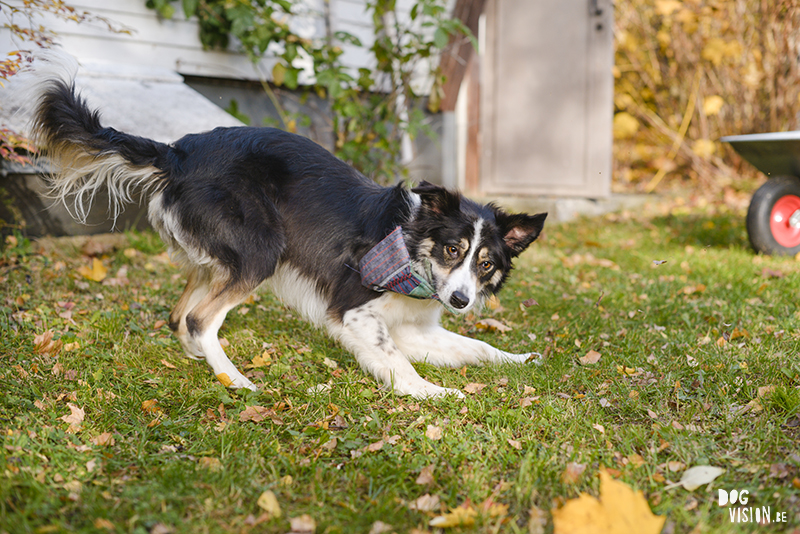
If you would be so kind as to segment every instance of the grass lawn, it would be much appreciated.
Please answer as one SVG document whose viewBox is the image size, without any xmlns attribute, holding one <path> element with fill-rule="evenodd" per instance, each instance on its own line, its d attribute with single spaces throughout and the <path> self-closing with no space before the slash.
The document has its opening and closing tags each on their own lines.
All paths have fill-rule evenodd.
<svg viewBox="0 0 800 534">
<path fill-rule="evenodd" d="M 653 513 L 666 517 L 664 533 L 791 532 L 800 529 L 800 306 L 800 261 L 757 256 L 748 248 L 743 213 L 718 204 L 701 207 L 656 207 L 561 225 L 546 225 L 544 236 L 525 253 L 494 307 L 465 317 L 445 317 L 445 326 L 512 351 L 538 351 L 545 364 L 452 369 L 416 366 L 432 382 L 466 391 L 467 398 L 418 402 L 389 394 L 361 372 L 352 356 L 263 292 L 230 313 L 221 333 L 232 359 L 261 389 L 241 394 L 222 387 L 205 363 L 186 359 L 165 323 L 184 281 L 153 234 L 128 233 L 109 243 L 82 240 L 8 241 L 0 259 L 0 533 L 101 532 L 153 533 L 284 532 L 315 522 L 317 533 L 440 533 L 429 521 L 460 507 L 468 525 L 449 528 L 445 532 L 530 533 L 553 532 L 552 510 L 583 493 L 598 496 L 600 470 L 642 492 Z M 749 490 L 749 507 L 789 521 L 765 525 L 731 522 L 731 506 L 718 506 L 718 490 Z M 709 464 L 727 470 L 716 479 L 693 490 L 672 486 L 687 468 Z M 488 316 L 504 324 L 509 331 L 479 331 L 475 323 Z"/>
</svg>

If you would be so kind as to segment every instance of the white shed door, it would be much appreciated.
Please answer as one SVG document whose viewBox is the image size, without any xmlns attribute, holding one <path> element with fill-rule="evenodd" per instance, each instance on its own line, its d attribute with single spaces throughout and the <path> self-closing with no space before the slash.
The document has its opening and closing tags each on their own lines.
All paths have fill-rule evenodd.
<svg viewBox="0 0 800 534">
<path fill-rule="evenodd" d="M 613 14 L 610 0 L 488 0 L 486 6 L 486 35 L 482 77 L 482 163 L 480 189 L 487 194 L 563 195 L 589 197 L 604 197 L 610 194 L 613 100 Z"/>
</svg>

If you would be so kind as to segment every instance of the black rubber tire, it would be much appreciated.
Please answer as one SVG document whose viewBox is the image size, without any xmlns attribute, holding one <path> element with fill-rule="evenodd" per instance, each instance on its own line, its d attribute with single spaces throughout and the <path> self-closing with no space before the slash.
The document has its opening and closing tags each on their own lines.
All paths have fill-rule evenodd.
<svg viewBox="0 0 800 534">
<path fill-rule="evenodd" d="M 770 227 L 770 219 L 773 208 L 780 199 L 788 195 L 800 196 L 800 178 L 792 176 L 778 176 L 767 181 L 756 191 L 751 200 L 748 211 L 746 224 L 750 242 L 753 248 L 758 252 L 770 255 L 776 255 L 793 256 L 800 253 L 800 244 L 790 248 L 784 246 L 777 242 Z"/>
</svg>

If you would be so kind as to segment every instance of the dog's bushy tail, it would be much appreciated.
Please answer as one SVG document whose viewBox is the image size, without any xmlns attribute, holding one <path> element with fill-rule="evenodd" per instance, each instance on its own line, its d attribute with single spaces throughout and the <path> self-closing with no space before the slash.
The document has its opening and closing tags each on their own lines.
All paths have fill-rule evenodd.
<svg viewBox="0 0 800 534">
<path fill-rule="evenodd" d="M 110 213 L 115 220 L 123 205 L 132 202 L 136 193 L 156 187 L 163 181 L 170 147 L 163 143 L 123 133 L 101 125 L 99 113 L 89 108 L 83 98 L 76 93 L 74 81 L 78 63 L 70 56 L 62 52 L 54 52 L 38 58 L 28 75 L 36 82 L 26 85 L 34 90 L 27 95 L 35 103 L 31 136 L 52 168 L 50 179 L 50 191 L 53 199 L 64 204 L 72 216 L 81 222 L 85 222 L 97 192 L 104 188 L 108 191 Z"/>
</svg>

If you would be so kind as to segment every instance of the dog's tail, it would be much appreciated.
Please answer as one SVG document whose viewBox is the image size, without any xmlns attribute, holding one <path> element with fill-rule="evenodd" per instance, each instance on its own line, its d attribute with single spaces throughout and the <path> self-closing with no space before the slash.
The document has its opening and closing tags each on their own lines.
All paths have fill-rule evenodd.
<svg viewBox="0 0 800 534">
<path fill-rule="evenodd" d="M 74 82 L 77 66 L 75 59 L 62 52 L 54 52 L 39 58 L 34 62 L 30 76 L 36 80 L 36 84 L 25 84 L 34 90 L 26 96 L 35 103 L 31 136 L 53 169 L 50 178 L 50 194 L 55 201 L 63 203 L 72 216 L 84 223 L 97 193 L 105 187 L 108 192 L 110 213 L 115 220 L 123 205 L 132 202 L 136 193 L 157 187 L 164 181 L 170 147 L 166 144 L 121 132 L 101 125 L 99 113 L 89 108 L 83 98 L 76 93 Z"/>
</svg>

